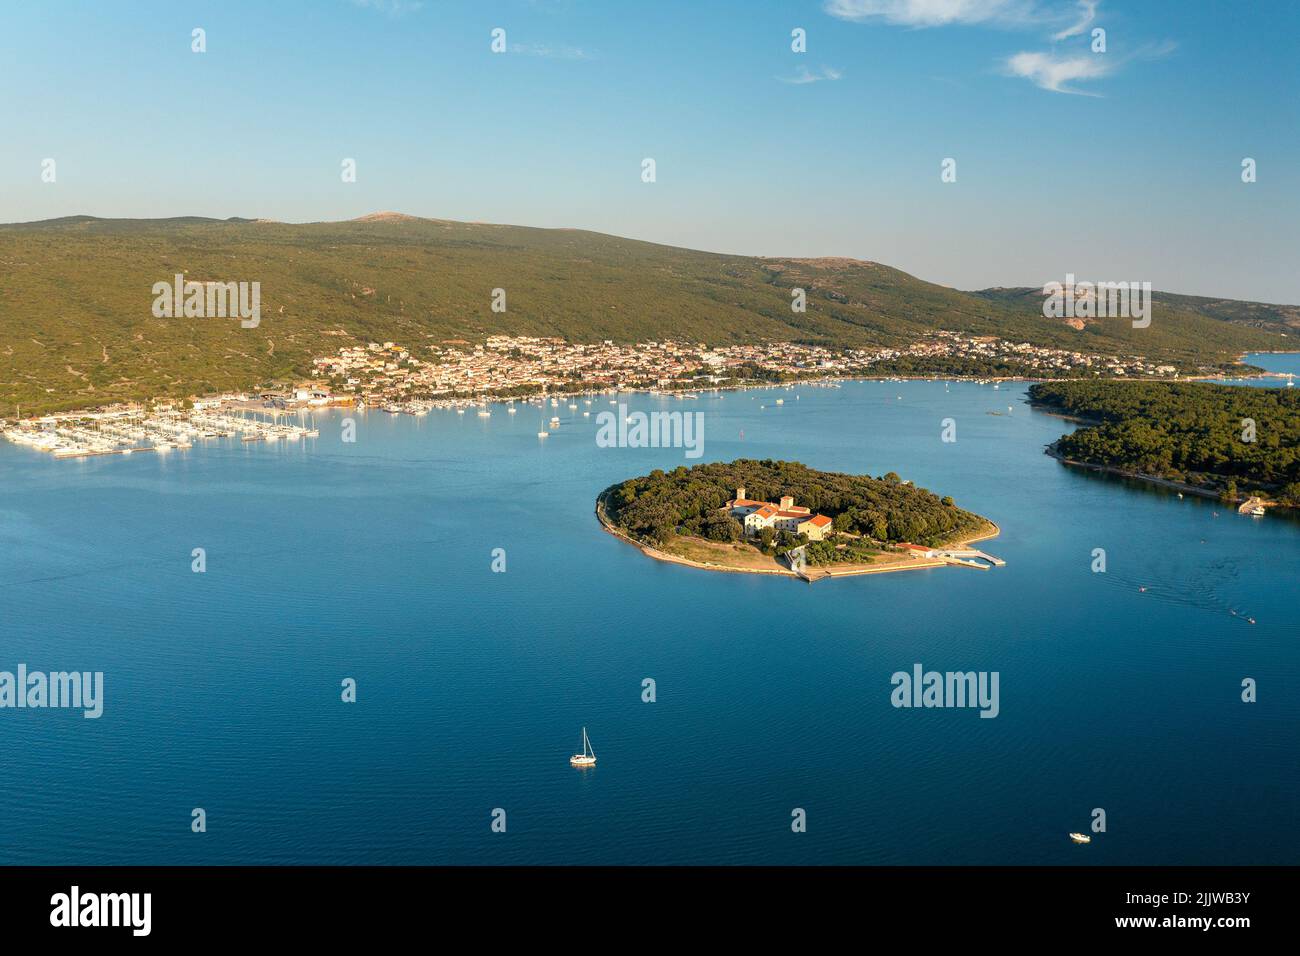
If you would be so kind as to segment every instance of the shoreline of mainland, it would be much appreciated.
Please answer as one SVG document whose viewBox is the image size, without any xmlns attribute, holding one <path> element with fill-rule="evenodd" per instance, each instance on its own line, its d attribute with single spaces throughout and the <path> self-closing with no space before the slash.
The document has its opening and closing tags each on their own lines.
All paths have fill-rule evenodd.
<svg viewBox="0 0 1300 956">
<path fill-rule="evenodd" d="M 1249 497 L 1258 497 L 1261 505 L 1267 509 L 1277 509 L 1283 512 L 1293 510 L 1276 501 L 1258 496 L 1248 496 L 1238 495 L 1229 501 L 1224 498 L 1223 491 L 1129 470 L 1115 466 L 1083 461 L 1066 457 L 1057 449 L 1057 442 L 1052 442 L 1043 452 L 1064 465 L 1095 473 L 1136 481 L 1222 503 L 1234 509 Z"/>
<path fill-rule="evenodd" d="M 564 391 L 527 391 L 511 395 L 486 393 L 425 399 L 431 407 L 460 408 L 491 404 L 506 404 L 550 398 L 570 398 L 603 394 L 676 394 L 792 388 L 800 386 L 831 387 L 853 382 L 972 382 L 977 384 L 1057 381 L 1090 380 L 1084 376 L 977 375 L 956 373 L 864 374 L 864 369 L 856 373 L 797 377 L 779 381 L 757 380 L 738 380 L 723 384 L 704 385 L 692 384 L 673 389 L 640 384 L 624 389 L 603 385 Z M 28 419 L 0 415 L 0 427 L 45 418 L 72 419 L 103 414 L 118 406 L 174 403 L 195 400 L 206 401 L 218 395 L 188 396 L 169 395 L 120 399 L 104 405 L 54 411 L 41 411 Z M 1126 376 L 1107 379 L 1112 381 L 1215 382 L 1227 376 L 1206 376 L 1177 378 Z M 1300 355 L 1300 350 L 1271 350 L 1239 353 L 1234 364 L 1253 368 L 1245 360 L 1248 355 Z M 364 400 L 372 396 L 338 394 L 324 407 L 355 407 L 357 398 Z M 1262 370 L 1237 376 L 1241 380 L 1287 378 L 1290 373 Z M 248 393 L 273 386 L 264 383 L 241 390 Z M 379 402 L 366 402 L 368 408 L 383 408 Z"/>
</svg>

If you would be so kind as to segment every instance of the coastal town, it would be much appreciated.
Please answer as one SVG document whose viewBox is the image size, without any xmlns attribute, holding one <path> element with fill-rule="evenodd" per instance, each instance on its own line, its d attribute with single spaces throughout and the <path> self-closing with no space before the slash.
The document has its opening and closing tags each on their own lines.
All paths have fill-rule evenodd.
<svg viewBox="0 0 1300 956">
<path fill-rule="evenodd" d="M 491 336 L 480 346 L 457 340 L 429 347 L 424 358 L 402 345 L 391 342 L 345 347 L 336 355 L 314 359 L 314 372 L 340 396 L 397 411 L 413 411 L 462 401 L 611 390 L 688 390 L 696 388 L 730 388 L 823 378 L 887 377 L 890 365 L 904 358 L 921 365 L 952 359 L 973 360 L 986 366 L 1001 362 L 1024 370 L 1027 376 L 1177 377 L 1177 368 L 1138 357 L 1104 356 L 940 331 L 905 348 L 841 349 L 788 342 L 722 346 L 663 341 L 632 344 L 567 342 L 557 338 Z"/>
<path fill-rule="evenodd" d="M 320 406 L 343 405 L 420 415 L 438 407 L 488 416 L 487 401 L 587 396 L 624 391 L 668 392 L 692 398 L 698 390 L 735 389 L 854 378 L 896 378 L 890 371 L 901 361 L 934 368 L 949 360 L 973 361 L 985 367 L 1002 362 L 1037 377 L 1176 378 L 1177 368 L 1136 357 L 1103 356 L 941 331 L 905 348 L 839 349 L 791 342 L 718 346 L 669 341 L 574 343 L 557 338 L 493 335 L 480 345 L 457 339 L 418 349 L 390 341 L 343 347 L 337 354 L 314 358 L 310 377 L 300 381 L 265 383 L 246 392 L 115 405 L 31 417 L 0 421 L 1 435 L 12 442 L 62 458 L 189 448 L 200 439 L 238 436 L 244 441 L 295 441 L 318 433 L 306 415 Z"/>
</svg>

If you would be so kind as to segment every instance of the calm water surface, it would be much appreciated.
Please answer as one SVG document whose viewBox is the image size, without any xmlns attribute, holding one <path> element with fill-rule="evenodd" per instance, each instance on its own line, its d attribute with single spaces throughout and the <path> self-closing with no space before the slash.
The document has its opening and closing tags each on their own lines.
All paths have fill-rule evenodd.
<svg viewBox="0 0 1300 956">
<path fill-rule="evenodd" d="M 1300 524 L 1275 516 L 1251 521 L 1216 505 L 1069 470 L 1041 453 L 1069 424 L 1024 406 L 1024 385 L 853 383 L 674 400 L 628 395 L 631 408 L 703 411 L 706 459 L 788 458 L 822 469 L 877 474 L 892 470 L 1000 523 L 1003 535 L 985 546 L 1008 565 L 988 572 L 949 568 L 817 583 L 712 573 L 655 562 L 600 531 L 591 510 L 598 491 L 625 477 L 686 463 L 680 451 L 596 448 L 594 418 L 560 406 L 561 429 L 541 443 L 536 407 L 484 419 L 437 410 L 424 419 L 360 412 L 355 445 L 339 441 L 343 412 L 321 414 L 319 439 L 280 447 L 218 440 L 182 453 L 60 461 L 0 441 L 0 670 L 103 670 L 107 703 L 99 721 L 68 711 L 0 710 L 0 863 L 1296 863 L 1299 795 L 1300 614 L 1295 606 Z M 890 674 L 918 662 L 931 669 L 999 671 L 1002 713 L 892 708 Z M 1109 830 L 1087 848 L 1070 845 L 1065 832 L 1087 828 L 1093 807 L 1106 808 Z M 600 762 L 588 773 L 567 766 L 586 724 Z M 1259 703 L 1240 702 L 1242 678 L 1258 680 Z M 339 702 L 342 678 L 357 679 L 358 703 Z M 208 833 L 190 833 L 193 807 L 207 810 Z M 507 834 L 489 832 L 494 807 L 507 810 Z M 207 573 L 191 573 L 193 548 L 207 549 Z M 790 832 L 794 807 L 807 810 L 808 832 Z M 939 441 L 945 417 L 957 420 L 958 442 Z M 1091 573 L 1093 549 L 1106 549 L 1108 573 Z M 506 549 L 507 573 L 491 572 L 492 549 Z M 644 677 L 657 681 L 657 703 L 641 702 Z"/>
</svg>

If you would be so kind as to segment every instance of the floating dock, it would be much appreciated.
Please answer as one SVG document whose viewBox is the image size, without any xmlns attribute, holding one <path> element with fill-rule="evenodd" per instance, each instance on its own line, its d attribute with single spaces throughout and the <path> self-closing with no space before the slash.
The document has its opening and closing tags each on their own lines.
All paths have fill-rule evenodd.
<svg viewBox="0 0 1300 956">
<path fill-rule="evenodd" d="M 935 556 L 946 563 L 960 565 L 986 571 L 992 567 L 1002 567 L 1006 564 L 1004 560 L 977 549 L 950 549 L 936 551 Z M 988 563 L 980 563 L 981 560 Z"/>
</svg>

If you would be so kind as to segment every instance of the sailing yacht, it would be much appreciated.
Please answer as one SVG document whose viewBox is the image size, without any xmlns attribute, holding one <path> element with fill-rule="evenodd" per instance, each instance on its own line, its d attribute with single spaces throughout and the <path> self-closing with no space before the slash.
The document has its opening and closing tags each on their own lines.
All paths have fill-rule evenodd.
<svg viewBox="0 0 1300 956">
<path fill-rule="evenodd" d="M 596 759 L 594 751 L 591 747 L 585 726 L 582 731 L 583 747 L 583 753 L 573 755 L 570 759 L 571 766 L 582 767 L 594 766 Z"/>
</svg>

